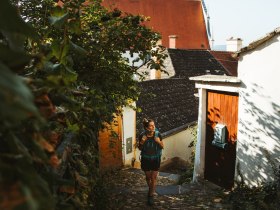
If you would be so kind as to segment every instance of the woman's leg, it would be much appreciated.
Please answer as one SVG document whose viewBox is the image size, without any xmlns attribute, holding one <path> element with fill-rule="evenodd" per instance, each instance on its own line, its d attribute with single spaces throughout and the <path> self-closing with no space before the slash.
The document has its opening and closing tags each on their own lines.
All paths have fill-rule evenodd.
<svg viewBox="0 0 280 210">
<path fill-rule="evenodd" d="M 155 193 L 157 180 L 158 172 L 159 171 L 151 171 L 151 187 L 149 192 L 151 193 L 149 195 L 151 196 Z"/>
<path fill-rule="evenodd" d="M 152 171 L 145 171 L 146 179 L 147 184 L 149 188 L 149 196 L 152 189 Z"/>
<path fill-rule="evenodd" d="M 152 206 L 154 204 L 153 195 L 155 191 L 155 187 L 154 187 L 155 185 L 153 179 L 154 175 L 154 171 L 145 171 L 146 176 L 146 180 L 149 187 L 148 196 L 148 205 Z"/>
</svg>

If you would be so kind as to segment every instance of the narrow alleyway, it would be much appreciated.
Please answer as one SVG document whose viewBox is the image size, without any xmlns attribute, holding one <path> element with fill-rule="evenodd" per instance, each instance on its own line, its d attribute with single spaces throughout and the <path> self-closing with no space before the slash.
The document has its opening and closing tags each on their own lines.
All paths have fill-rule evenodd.
<svg viewBox="0 0 280 210">
<path fill-rule="evenodd" d="M 199 209 L 231 209 L 231 206 L 225 202 L 226 193 L 219 187 L 208 182 L 198 183 L 197 184 L 191 183 L 181 185 L 177 185 L 179 176 L 175 174 L 165 173 L 161 172 L 158 178 L 157 189 L 157 194 L 155 197 L 155 205 L 152 207 L 148 206 L 146 202 L 147 198 L 147 190 L 144 173 L 140 169 L 125 168 L 121 170 L 113 172 L 106 176 L 106 181 L 110 187 L 110 209 L 140 209 L 157 209 L 166 210 L 184 209 L 188 210 Z"/>
</svg>

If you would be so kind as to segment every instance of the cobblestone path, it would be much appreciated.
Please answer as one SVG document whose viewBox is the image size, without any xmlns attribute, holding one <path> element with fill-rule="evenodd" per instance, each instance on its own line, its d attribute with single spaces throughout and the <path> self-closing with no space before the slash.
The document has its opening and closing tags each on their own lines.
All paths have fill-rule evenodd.
<svg viewBox="0 0 280 210">
<path fill-rule="evenodd" d="M 136 210 L 149 209 L 171 210 L 180 209 L 190 210 L 205 209 L 222 209 L 224 210 L 231 209 L 230 205 L 226 203 L 226 193 L 219 187 L 208 182 L 192 183 L 181 185 L 177 185 L 177 181 L 169 177 L 165 174 L 158 177 L 157 188 L 157 194 L 155 197 L 155 203 L 153 207 L 147 206 L 147 195 L 148 189 L 146 185 L 145 176 L 140 169 L 126 168 L 121 170 L 113 172 L 106 176 L 106 181 L 110 187 L 110 203 L 111 209 L 121 210 L 130 209 Z"/>
</svg>

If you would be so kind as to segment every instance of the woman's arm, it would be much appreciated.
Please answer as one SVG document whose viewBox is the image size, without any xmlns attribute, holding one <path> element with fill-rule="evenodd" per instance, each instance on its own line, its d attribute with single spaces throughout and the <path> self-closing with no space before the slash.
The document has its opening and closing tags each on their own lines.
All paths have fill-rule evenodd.
<svg viewBox="0 0 280 210">
<path fill-rule="evenodd" d="M 161 147 L 163 150 L 164 146 L 162 139 L 162 137 L 159 133 L 159 136 L 155 138 L 156 143 L 158 143 Z"/>
<path fill-rule="evenodd" d="M 138 139 L 138 146 L 137 144 L 138 149 L 142 150 L 143 146 L 143 145 L 147 139 L 146 135 L 140 135 Z"/>
</svg>

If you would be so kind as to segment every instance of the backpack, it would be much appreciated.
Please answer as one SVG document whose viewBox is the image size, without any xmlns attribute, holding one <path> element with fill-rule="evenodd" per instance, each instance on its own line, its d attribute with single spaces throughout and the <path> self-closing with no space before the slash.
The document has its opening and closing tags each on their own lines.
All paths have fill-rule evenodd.
<svg viewBox="0 0 280 210">
<path fill-rule="evenodd" d="M 155 142 L 155 138 L 158 138 L 159 136 L 159 132 L 156 128 L 153 139 L 152 137 L 148 138 L 145 130 L 141 134 L 142 138 L 146 136 L 147 139 L 142 146 L 140 150 L 141 150 L 141 158 L 149 159 L 152 160 L 159 159 L 161 158 L 162 150 L 162 149 L 159 144 Z"/>
</svg>

